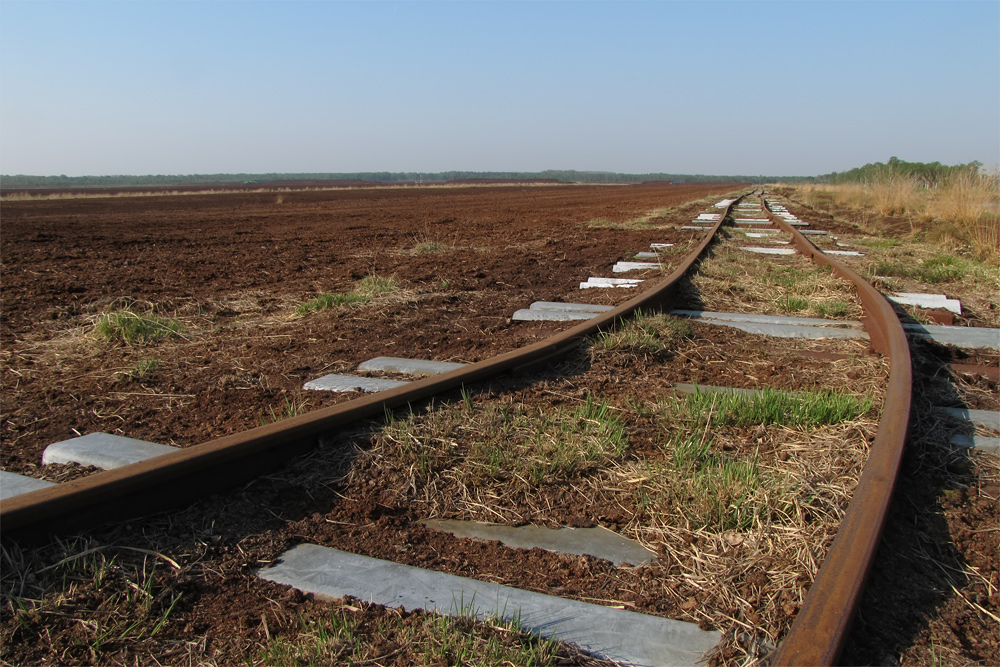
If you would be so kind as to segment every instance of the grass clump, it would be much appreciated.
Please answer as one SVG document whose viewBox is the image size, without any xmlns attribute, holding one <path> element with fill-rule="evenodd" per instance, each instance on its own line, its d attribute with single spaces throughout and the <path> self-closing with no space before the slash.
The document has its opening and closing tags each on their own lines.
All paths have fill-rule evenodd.
<svg viewBox="0 0 1000 667">
<path fill-rule="evenodd" d="M 126 371 L 119 373 L 120 378 L 128 380 L 139 381 L 150 378 L 155 372 L 161 368 L 161 362 L 155 358 L 145 358 L 137 361 L 131 368 Z"/>
<path fill-rule="evenodd" d="M 756 455 L 741 458 L 712 450 L 710 440 L 703 429 L 684 436 L 676 436 L 664 446 L 671 455 L 671 469 L 665 472 L 675 481 L 667 488 L 665 501 L 680 511 L 695 529 L 706 528 L 719 531 L 734 530 L 742 531 L 750 528 L 758 516 L 771 513 L 767 502 L 761 502 L 762 492 L 776 484 L 763 475 Z"/>
<path fill-rule="evenodd" d="M 826 392 L 792 394 L 768 389 L 750 394 L 699 391 L 662 406 L 662 423 L 665 429 L 663 469 L 649 475 L 666 481 L 650 486 L 648 493 L 656 495 L 654 505 L 679 512 L 696 529 L 746 531 L 758 522 L 767 522 L 794 514 L 790 509 L 800 500 L 794 482 L 784 474 L 767 473 L 756 452 L 729 451 L 733 446 L 717 446 L 716 439 L 746 441 L 745 436 L 721 429 L 736 427 L 779 425 L 804 430 L 852 421 L 869 411 L 873 405 L 872 398 Z"/>
<path fill-rule="evenodd" d="M 785 312 L 798 312 L 806 310 L 810 307 L 809 301 L 803 298 L 787 295 L 778 300 L 778 307 Z"/>
<path fill-rule="evenodd" d="M 59 544 L 59 551 L 48 550 L 47 558 L 62 558 L 50 566 L 26 571 L 28 553 L 15 546 L 2 550 L 6 608 L 16 623 L 5 637 L 5 642 L 36 642 L 49 631 L 46 617 L 57 617 L 78 625 L 72 641 L 61 647 L 60 663 L 94 664 L 103 662 L 100 657 L 153 639 L 172 622 L 175 609 L 184 594 L 171 587 L 179 568 L 175 561 L 161 554 L 127 547 L 97 546 L 86 540 L 79 539 Z"/>
<path fill-rule="evenodd" d="M 303 303 L 296 307 L 296 314 L 303 315 L 313 312 L 329 309 L 342 305 L 367 301 L 367 299 L 360 295 L 353 292 L 348 293 L 323 293 L 318 296 Z"/>
<path fill-rule="evenodd" d="M 101 314 L 97 317 L 94 328 L 98 336 L 110 342 L 130 344 L 147 344 L 156 342 L 179 335 L 183 330 L 183 326 L 177 321 L 157 316 L 153 313 L 145 314 L 140 314 L 129 308 L 124 308 L 115 311 Z"/>
<path fill-rule="evenodd" d="M 814 303 L 810 306 L 814 312 L 821 317 L 828 317 L 835 318 L 847 316 L 850 312 L 852 308 L 851 304 L 838 299 Z"/>
<path fill-rule="evenodd" d="M 623 456 L 628 444 L 624 426 L 610 406 L 589 398 L 575 410 L 544 411 L 506 404 L 490 403 L 480 409 L 466 400 L 459 406 L 431 413 L 421 419 L 415 416 L 391 422 L 380 437 L 382 445 L 396 450 L 404 466 L 410 468 L 422 481 L 435 484 L 442 476 L 481 486 L 509 485 L 535 487 L 582 475 Z"/>
<path fill-rule="evenodd" d="M 949 283 L 962 281 L 970 274 L 978 274 L 977 267 L 969 260 L 949 255 L 942 254 L 926 259 L 917 264 L 889 260 L 876 262 L 869 269 L 869 275 L 874 276 L 893 277 L 911 279 L 930 284 Z"/>
<path fill-rule="evenodd" d="M 363 609 L 342 607 L 332 609 L 328 616 L 300 617 L 297 636 L 278 635 L 260 649 L 256 663 L 272 665 L 357 664 L 383 664 L 387 647 L 395 647 L 389 655 L 394 658 L 392 664 L 459 665 L 472 664 L 496 667 L 503 665 L 543 665 L 561 664 L 566 651 L 557 643 L 520 630 L 516 622 L 493 616 L 478 621 L 471 606 L 452 616 L 416 611 L 408 612 L 395 609 L 382 609 L 361 602 Z"/>
<path fill-rule="evenodd" d="M 595 343 L 595 349 L 603 351 L 623 351 L 640 354 L 661 355 L 668 354 L 683 340 L 693 337 L 693 326 L 689 320 L 665 314 L 647 314 L 637 313 L 636 317 L 615 331 L 600 334 Z"/>
<path fill-rule="evenodd" d="M 395 277 L 389 276 L 389 277 L 372 274 L 360 280 L 356 285 L 355 293 L 367 298 L 372 298 L 393 292 L 398 289 L 399 285 Z"/>
<path fill-rule="evenodd" d="M 816 273 L 816 269 L 806 270 L 792 266 L 787 266 L 775 265 L 772 263 L 765 268 L 765 273 L 760 277 L 765 284 L 788 288 L 794 288 L 806 282 L 807 278 L 811 277 Z"/>
<path fill-rule="evenodd" d="M 457 247 L 438 241 L 422 241 L 424 242 L 417 243 L 412 250 L 412 254 L 417 255 L 431 254 L 436 253 L 455 250 Z"/>
<path fill-rule="evenodd" d="M 268 406 L 268 413 L 263 416 L 260 421 L 261 425 L 273 423 L 304 414 L 308 410 L 309 402 L 300 396 L 296 397 L 285 395 L 282 406 L 277 410 L 272 406 Z"/>
<path fill-rule="evenodd" d="M 874 403 L 871 398 L 830 392 L 809 392 L 797 394 L 776 391 L 769 388 L 761 391 L 747 394 L 732 392 L 705 392 L 697 391 L 685 398 L 682 407 L 683 412 L 696 421 L 707 419 L 711 414 L 711 422 L 719 426 L 768 425 L 780 425 L 798 428 L 813 428 L 853 420 L 871 410 Z"/>
<path fill-rule="evenodd" d="M 398 281 L 393 277 L 378 276 L 373 274 L 360 280 L 353 291 L 344 293 L 324 293 L 297 306 L 295 310 L 296 314 L 302 316 L 310 313 L 333 308 L 344 305 L 359 303 L 365 303 L 376 297 L 389 293 L 398 289 Z"/>
</svg>

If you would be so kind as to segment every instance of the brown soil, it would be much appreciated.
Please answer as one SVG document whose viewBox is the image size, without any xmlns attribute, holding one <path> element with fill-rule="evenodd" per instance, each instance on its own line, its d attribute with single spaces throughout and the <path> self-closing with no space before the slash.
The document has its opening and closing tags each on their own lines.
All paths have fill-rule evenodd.
<svg viewBox="0 0 1000 667">
<path fill-rule="evenodd" d="M 648 247 L 650 232 L 587 228 L 586 222 L 595 218 L 624 221 L 734 187 L 730 184 L 652 187 L 602 186 L 390 189 L 231 194 L 5 202 L 4 209 L 2 322 L 4 414 L 2 468 L 32 474 L 46 444 L 100 430 L 183 447 L 247 429 L 292 409 L 313 409 L 352 398 L 348 395 L 302 394 L 302 383 L 326 373 L 348 371 L 366 359 L 382 355 L 473 362 L 545 337 L 559 327 L 510 325 L 510 314 L 536 300 L 571 299 L 610 304 L 629 297 L 629 290 L 592 290 L 580 296 L 577 284 L 589 275 L 610 275 L 610 264 Z M 118 345 L 97 339 L 92 332 L 94 317 L 126 305 L 176 319 L 185 324 L 184 336 L 149 346 Z M 296 317 L 294 307 L 322 292 L 350 291 L 358 280 L 370 274 L 396 277 L 401 289 L 371 303 Z M 692 235 L 666 229 L 652 238 L 678 244 L 678 257 Z M 146 359 L 156 359 L 159 368 L 140 378 L 129 372 Z M 441 243 L 445 249 L 419 254 L 414 250 L 423 242 Z"/>
<path fill-rule="evenodd" d="M 509 314 L 537 299 L 616 303 L 633 295 L 632 290 L 576 290 L 586 275 L 610 275 L 610 264 L 657 241 L 676 242 L 678 257 L 693 236 L 674 229 L 590 229 L 588 219 L 628 222 L 657 209 L 673 225 L 705 207 L 685 203 L 732 187 L 649 185 L 360 190 L 170 197 L 6 202 L 4 208 L 2 341 L 4 360 L 3 468 L 39 476 L 40 451 L 50 442 L 97 429 L 186 446 L 244 429 L 294 406 L 318 407 L 351 397 L 304 394 L 302 382 L 382 354 L 472 362 L 538 339 L 557 327 L 510 325 Z M 429 530 L 416 521 L 434 511 L 461 517 L 459 509 L 416 503 L 407 469 L 369 448 L 382 426 L 372 422 L 332 437 L 306 458 L 234 492 L 176 512 L 94 531 L 77 543 L 34 546 L 5 543 L 1 658 L 6 664 L 245 663 L 261 659 L 260 646 L 305 634 L 300 619 L 343 613 L 362 620 L 378 664 L 409 664 L 422 658 L 385 640 L 373 629 L 387 611 L 352 599 L 329 604 L 253 576 L 292 544 L 309 541 L 409 564 L 700 623 L 729 632 L 725 651 L 714 659 L 724 664 L 763 655 L 790 625 L 812 574 L 775 581 L 797 563 L 769 555 L 764 546 L 677 526 L 665 528 L 663 559 L 651 568 L 616 568 L 604 561 L 464 540 Z M 917 357 L 913 437 L 886 537 L 846 658 L 849 664 L 996 664 L 1000 643 L 971 603 L 997 613 L 996 477 L 991 460 L 941 446 L 942 425 L 928 416 L 942 394 L 962 400 L 997 389 L 939 382 L 946 351 Z M 543 408 L 575 406 L 591 393 L 611 402 L 630 421 L 630 464 L 662 453 L 660 425 L 646 412 L 678 382 L 801 390 L 846 387 L 879 397 L 885 371 L 881 359 L 851 341 L 781 342 L 694 321 L 692 334 L 665 356 L 583 350 L 556 368 L 529 378 L 508 378 L 475 388 L 474 403 L 500 401 Z M 633 509 L 640 487 L 612 479 L 592 489 L 584 476 L 545 489 L 534 499 L 545 512 L 502 498 L 507 520 L 583 526 L 597 523 L 628 534 L 642 517 Z M 185 323 L 184 337 L 140 348 L 98 341 L 88 327 L 96 314 L 134 300 Z M 368 274 L 395 275 L 402 289 L 367 303 L 296 317 L 293 307 L 320 292 L 347 291 Z M 768 466 L 788 459 L 788 433 L 729 427 L 717 447 L 756 455 Z M 159 358 L 160 368 L 141 380 L 124 375 L 140 358 Z M 115 558 L 107 580 L 99 583 L 83 563 Z M 155 637 L 127 629 L 134 618 L 147 630 L 174 605 Z M 698 574 L 703 566 L 720 572 L 720 581 L 706 585 Z M 451 248 L 417 255 L 416 246 L 429 240 Z M 131 593 L 144 574 L 152 580 L 146 597 Z M 69 466 L 46 474 L 64 478 L 88 472 Z M 89 548 L 99 551 L 60 566 L 63 557 Z M 870 424 L 858 424 L 851 437 L 871 440 Z M 587 657 L 565 652 L 562 664 L 587 664 Z M 11 594 L 39 602 L 17 611 Z M 987 582 L 960 574 L 972 564 Z M 844 448 L 844 476 L 857 468 Z"/>
</svg>

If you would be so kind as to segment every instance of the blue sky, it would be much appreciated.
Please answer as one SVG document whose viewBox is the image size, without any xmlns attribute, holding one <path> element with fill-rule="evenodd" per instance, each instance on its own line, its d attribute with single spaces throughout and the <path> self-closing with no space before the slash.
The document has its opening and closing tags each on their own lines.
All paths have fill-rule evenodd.
<svg viewBox="0 0 1000 667">
<path fill-rule="evenodd" d="M 486 170 L 530 171 L 556 169 L 759 175 L 813 175 L 888 160 L 1000 163 L 1000 2 L 812 2 L 293 2 L 120 2 L 0 0 L 0 173 L 53 175 Z"/>
</svg>

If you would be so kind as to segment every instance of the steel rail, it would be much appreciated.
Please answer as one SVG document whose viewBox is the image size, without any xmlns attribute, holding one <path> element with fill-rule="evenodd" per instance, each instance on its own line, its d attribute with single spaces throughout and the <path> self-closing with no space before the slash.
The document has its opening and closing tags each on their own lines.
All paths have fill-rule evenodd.
<svg viewBox="0 0 1000 667">
<path fill-rule="evenodd" d="M 503 374 L 534 369 L 562 356 L 579 346 L 586 337 L 610 328 L 639 309 L 663 305 L 672 294 L 685 274 L 698 262 L 737 203 L 744 197 L 738 197 L 725 208 L 711 231 L 671 274 L 648 290 L 613 309 L 531 345 L 447 372 L 306 414 L 217 439 L 139 462 L 0 501 L 0 526 L 6 536 L 13 532 L 39 534 L 78 529 L 112 520 L 134 517 L 178 506 L 247 481 L 312 448 L 315 437 L 360 420 L 382 416 L 386 411 Z"/>
<path fill-rule="evenodd" d="M 771 667 L 833 665 L 839 660 L 874 558 L 891 501 L 907 435 L 912 393 L 912 369 L 908 342 L 898 317 L 886 298 L 856 272 L 825 254 L 796 229 L 774 214 L 764 199 L 763 204 L 779 227 L 791 235 L 798 250 L 819 264 L 830 266 L 836 274 L 854 284 L 858 291 L 865 315 L 863 321 L 874 349 L 889 358 L 890 369 L 886 395 L 877 432 L 858 484 L 836 536 L 792 626 L 770 659 Z"/>
</svg>

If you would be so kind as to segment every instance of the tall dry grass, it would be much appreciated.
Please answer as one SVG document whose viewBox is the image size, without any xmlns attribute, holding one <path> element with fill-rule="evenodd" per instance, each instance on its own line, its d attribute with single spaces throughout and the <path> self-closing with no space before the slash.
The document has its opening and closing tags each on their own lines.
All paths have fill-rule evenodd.
<svg viewBox="0 0 1000 667">
<path fill-rule="evenodd" d="M 873 232 L 874 216 L 903 216 L 909 220 L 912 232 L 923 231 L 928 233 L 928 237 L 945 242 L 959 241 L 968 244 L 976 255 L 985 260 L 993 260 L 1000 256 L 1000 171 L 995 170 L 978 174 L 967 172 L 955 175 L 936 188 L 930 189 L 920 187 L 916 178 L 890 173 L 870 182 L 863 183 L 821 185 L 815 184 L 797 186 L 796 190 L 804 203 L 819 209 L 845 207 L 856 211 L 863 227 Z"/>
<path fill-rule="evenodd" d="M 954 176 L 933 194 L 928 203 L 927 213 L 935 218 L 954 224 L 965 234 L 976 253 L 985 258 L 996 258 L 1000 250 L 1000 169 L 995 169 L 990 172 L 979 174 L 962 173 Z"/>
<path fill-rule="evenodd" d="M 920 205 L 918 181 L 912 177 L 894 173 L 888 173 L 864 185 L 871 195 L 872 206 L 878 213 L 884 216 L 903 215 L 909 212 L 916 212 Z"/>
<path fill-rule="evenodd" d="M 884 216 L 899 215 L 918 210 L 920 200 L 917 181 L 912 178 L 895 174 L 891 174 L 878 179 L 864 183 L 850 183 L 831 185 L 808 185 L 798 186 L 799 192 L 803 194 L 806 202 L 813 206 L 827 203 L 857 209 L 871 209 Z"/>
</svg>

